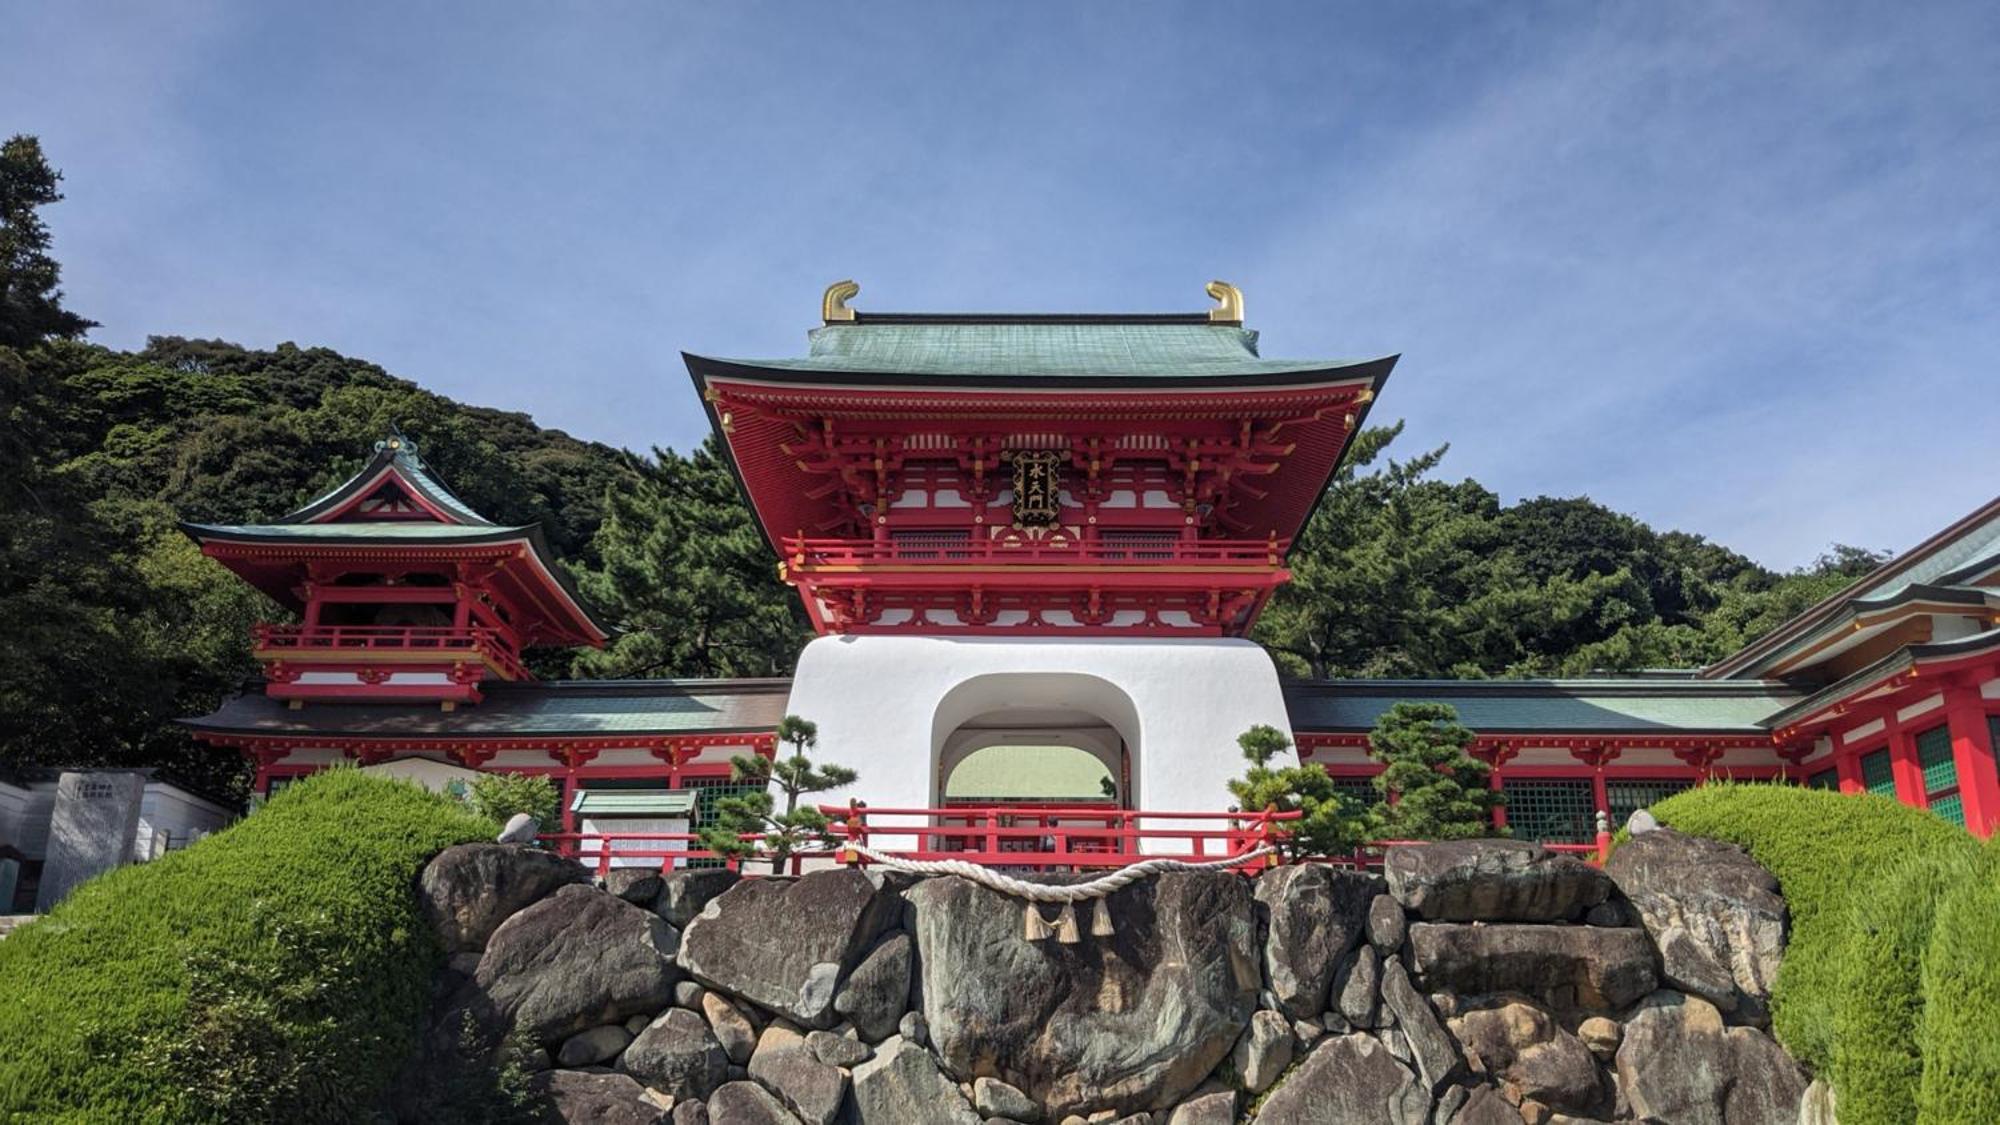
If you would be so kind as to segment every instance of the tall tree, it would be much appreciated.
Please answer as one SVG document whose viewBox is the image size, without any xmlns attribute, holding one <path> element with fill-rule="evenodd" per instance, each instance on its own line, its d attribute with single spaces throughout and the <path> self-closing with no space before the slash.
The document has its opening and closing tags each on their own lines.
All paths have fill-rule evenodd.
<svg viewBox="0 0 2000 1125">
<path fill-rule="evenodd" d="M 61 174 L 48 164 L 37 137 L 16 134 L 0 146 L 0 346 L 25 349 L 49 339 L 74 339 L 96 324 L 62 307 L 59 265 L 50 253 L 50 235 L 38 209 L 60 201 Z"/>
<path fill-rule="evenodd" d="M 1373 782 L 1386 799 L 1373 810 L 1375 838 L 1395 840 L 1448 840 L 1492 834 L 1491 810 L 1503 802 L 1489 787 L 1490 767 L 1467 753 L 1476 735 L 1458 721 L 1456 710 L 1447 704 L 1400 702 L 1381 715 L 1369 736 L 1369 754 L 1384 766 Z"/>
</svg>

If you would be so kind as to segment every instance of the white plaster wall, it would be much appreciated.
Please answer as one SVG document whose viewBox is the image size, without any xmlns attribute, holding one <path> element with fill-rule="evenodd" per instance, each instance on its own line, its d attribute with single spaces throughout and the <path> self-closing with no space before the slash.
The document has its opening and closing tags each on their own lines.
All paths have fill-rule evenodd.
<svg viewBox="0 0 2000 1125">
<path fill-rule="evenodd" d="M 363 773 L 411 781 L 435 792 L 447 792 L 452 783 L 457 782 L 468 788 L 481 772 L 438 759 L 412 755 L 361 768 Z"/>
<path fill-rule="evenodd" d="M 31 799 L 29 790 L 0 781 L 0 841 L 18 847 L 21 836 L 22 822 Z"/>
<path fill-rule="evenodd" d="M 139 825 L 134 847 L 135 857 L 141 859 L 155 858 L 168 850 L 183 847 L 193 840 L 225 828 L 235 817 L 227 808 L 164 782 L 150 782 L 142 792 Z"/>
<path fill-rule="evenodd" d="M 787 710 L 819 725 L 818 758 L 856 768 L 862 778 L 853 788 L 826 794 L 827 804 L 854 796 L 878 807 L 933 807 L 937 802 L 937 764 L 946 740 L 964 721 L 1008 708 L 1087 711 L 1120 732 L 1132 751 L 1132 806 L 1145 809 L 1221 812 L 1230 804 L 1225 782 L 1242 771 L 1236 736 L 1258 722 L 1291 733 L 1275 667 L 1262 647 L 1241 639 L 1164 640 L 830 636 L 811 641 L 798 662 Z M 889 842 L 889 847 L 909 846 L 913 838 Z"/>
</svg>

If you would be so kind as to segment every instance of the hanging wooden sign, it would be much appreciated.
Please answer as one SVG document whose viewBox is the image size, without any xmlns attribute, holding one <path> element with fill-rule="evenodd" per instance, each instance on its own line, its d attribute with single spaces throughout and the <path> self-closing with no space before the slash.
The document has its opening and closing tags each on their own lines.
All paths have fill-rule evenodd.
<svg viewBox="0 0 2000 1125">
<path fill-rule="evenodd" d="M 1056 451 L 1021 451 L 1012 453 L 1014 495 L 1012 509 L 1015 526 L 1025 528 L 1054 526 L 1060 515 L 1060 463 L 1064 455 Z"/>
</svg>

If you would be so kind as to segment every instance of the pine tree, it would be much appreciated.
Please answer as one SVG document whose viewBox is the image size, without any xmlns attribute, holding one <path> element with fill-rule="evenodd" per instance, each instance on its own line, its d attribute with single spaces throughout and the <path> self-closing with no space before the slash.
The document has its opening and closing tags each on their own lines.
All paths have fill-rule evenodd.
<svg viewBox="0 0 2000 1125">
<path fill-rule="evenodd" d="M 1228 782 L 1228 788 L 1243 813 L 1256 813 L 1268 810 L 1301 812 L 1297 820 L 1283 823 L 1288 835 L 1280 849 L 1287 858 L 1332 854 L 1347 851 L 1363 841 L 1362 821 L 1342 796 L 1323 766 L 1314 763 L 1275 768 L 1270 764 L 1275 757 L 1292 749 L 1291 739 L 1275 728 L 1261 723 L 1242 732 L 1237 743 L 1249 765 L 1243 778 Z"/>
<path fill-rule="evenodd" d="M 75 339 L 95 324 L 61 306 L 60 266 L 50 254 L 50 234 L 36 209 L 62 200 L 58 187 L 62 175 L 49 166 L 36 137 L 18 134 L 0 145 L 0 346 L 26 349 L 48 339 Z"/>
<path fill-rule="evenodd" d="M 829 819 L 814 806 L 798 804 L 801 796 L 850 785 L 859 777 L 855 770 L 836 765 L 816 765 L 805 755 L 817 742 L 817 725 L 796 715 L 786 715 L 777 728 L 777 740 L 791 745 L 791 754 L 774 761 L 750 754 L 732 757 L 732 780 L 766 785 L 754 793 L 718 800 L 716 822 L 700 831 L 704 845 L 716 854 L 734 858 L 757 856 L 768 858 L 774 875 L 782 872 L 791 854 L 805 844 L 833 845 Z M 785 795 L 784 812 L 776 813 L 774 799 L 768 787 L 773 784 Z M 745 841 L 744 834 L 761 834 L 761 840 Z"/>
<path fill-rule="evenodd" d="M 1447 704 L 1399 702 L 1380 717 L 1369 736 L 1370 756 L 1385 766 L 1373 781 L 1386 800 L 1373 812 L 1373 838 L 1392 840 L 1447 840 L 1492 834 L 1491 811 L 1504 800 L 1489 789 L 1490 767 L 1467 753 L 1476 735 L 1460 723 L 1455 709 Z"/>
</svg>

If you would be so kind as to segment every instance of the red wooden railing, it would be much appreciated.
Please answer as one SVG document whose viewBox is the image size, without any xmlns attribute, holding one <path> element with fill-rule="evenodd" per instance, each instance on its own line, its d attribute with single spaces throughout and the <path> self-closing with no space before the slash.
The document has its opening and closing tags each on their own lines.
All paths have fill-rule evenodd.
<svg viewBox="0 0 2000 1125">
<path fill-rule="evenodd" d="M 528 671 L 498 631 L 482 626 L 372 626 L 269 624 L 262 623 L 252 626 L 255 648 L 297 650 L 305 653 L 436 652 L 442 660 L 471 655 L 489 657 L 511 679 L 527 678 Z"/>
<path fill-rule="evenodd" d="M 926 538 L 905 540 L 832 539 L 788 537 L 783 542 L 784 553 L 793 568 L 903 564 L 975 565 L 1003 561 L 1010 564 L 1132 563 L 1179 565 L 1278 565 L 1283 559 L 1289 540 L 1185 540 L 1133 541 L 1113 539 L 1071 542 L 1063 546 L 1020 540 Z"/>
</svg>

